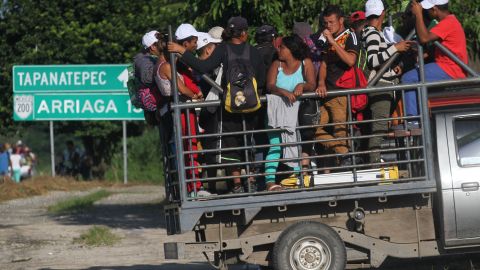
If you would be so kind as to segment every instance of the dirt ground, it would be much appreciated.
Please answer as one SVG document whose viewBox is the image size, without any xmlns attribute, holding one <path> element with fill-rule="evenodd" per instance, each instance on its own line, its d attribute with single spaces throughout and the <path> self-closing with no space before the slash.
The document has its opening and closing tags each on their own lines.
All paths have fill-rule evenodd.
<svg viewBox="0 0 480 270">
<path fill-rule="evenodd" d="M 47 207 L 60 201 L 76 196 L 82 196 L 99 190 L 99 187 L 81 191 L 51 191 L 46 194 L 0 202 L 0 270 L 40 269 L 45 270 L 74 269 L 101 270 L 105 269 L 120 270 L 203 270 L 214 269 L 206 263 L 204 257 L 199 254 L 186 261 L 164 261 L 163 242 L 195 241 L 192 233 L 167 237 L 161 203 L 164 199 L 164 189 L 160 186 L 130 186 L 128 187 L 102 187 L 114 194 L 95 203 L 94 207 L 82 213 L 56 216 L 47 213 Z M 115 234 L 121 237 L 121 241 L 110 247 L 87 247 L 72 241 L 94 225 L 108 226 Z M 382 269 L 480 269 L 478 262 L 472 267 L 464 267 L 467 261 L 463 258 L 459 267 L 433 268 L 432 264 L 437 260 L 424 264 L 417 261 L 407 265 L 403 262 L 394 264 L 393 268 L 387 267 Z M 258 270 L 258 266 L 248 265 L 229 266 L 229 270 Z"/>
<path fill-rule="evenodd" d="M 190 258 L 189 262 L 184 261 L 166 262 L 163 258 L 163 241 L 190 241 L 194 239 L 191 233 L 167 238 L 161 204 L 164 197 L 164 191 L 162 187 L 156 186 L 132 186 L 127 188 L 111 187 L 106 189 L 115 193 L 100 201 L 96 202 L 94 208 L 85 213 L 54 216 L 47 213 L 47 207 L 61 200 L 75 196 L 80 196 L 95 192 L 99 188 L 86 191 L 67 192 L 63 191 L 54 191 L 44 195 L 12 200 L 0 203 L 0 269 L 87 269 L 91 270 L 110 269 L 138 269 L 142 270 L 153 269 L 173 270 L 190 269 L 194 270 L 207 269 L 212 269 L 201 256 Z M 73 243 L 73 239 L 77 237 L 94 225 L 104 225 L 110 227 L 113 232 L 121 237 L 121 241 L 111 247 L 88 247 Z M 255 269 L 247 266 L 238 266 L 231 269 Z"/>
</svg>

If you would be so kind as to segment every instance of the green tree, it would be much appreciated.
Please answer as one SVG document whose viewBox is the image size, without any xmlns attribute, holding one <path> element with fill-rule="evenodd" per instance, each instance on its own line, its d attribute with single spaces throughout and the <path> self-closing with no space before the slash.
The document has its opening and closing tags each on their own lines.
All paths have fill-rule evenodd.
<svg viewBox="0 0 480 270">
<path fill-rule="evenodd" d="M 207 29 L 216 25 L 225 26 L 229 17 L 241 15 L 246 18 L 251 26 L 259 26 L 266 23 L 273 25 L 283 34 L 288 34 L 292 28 L 294 21 L 306 21 L 312 24 L 317 30 L 319 15 L 328 4 L 339 4 L 347 15 L 356 10 L 364 10 L 364 5 L 367 1 L 349 0 L 305 0 L 301 1 L 283 0 L 188 0 L 188 4 L 185 6 L 184 15 L 189 22 L 191 22 L 200 29 Z M 468 46 L 470 55 L 474 57 L 479 56 L 480 40 L 480 0 L 473 0 L 469 1 L 450 1 L 451 9 L 463 25 L 467 36 Z M 390 0 L 386 0 L 389 13 L 392 14 L 402 11 L 402 6 L 409 1 Z"/>
<path fill-rule="evenodd" d="M 17 65 L 69 64 L 126 63 L 131 62 L 134 55 L 141 47 L 141 37 L 146 31 L 154 29 L 166 29 L 168 24 L 177 24 L 178 12 L 184 5 L 183 1 L 155 0 L 148 1 L 144 0 L 130 1 L 126 0 L 110 1 L 104 0 L 58 0 L 42 1 L 20 0 L 3 0 L 0 9 L 0 60 L 2 64 L 0 72 L 0 123 L 2 133 L 15 132 L 21 127 L 29 124 L 13 123 L 12 110 L 12 66 Z M 121 137 L 121 123 L 117 122 L 103 121 L 105 122 L 68 122 L 56 124 L 57 132 L 74 132 L 75 136 L 81 137 L 86 147 L 94 156 L 95 162 L 104 161 L 108 162 L 111 156 L 112 150 Z"/>
</svg>

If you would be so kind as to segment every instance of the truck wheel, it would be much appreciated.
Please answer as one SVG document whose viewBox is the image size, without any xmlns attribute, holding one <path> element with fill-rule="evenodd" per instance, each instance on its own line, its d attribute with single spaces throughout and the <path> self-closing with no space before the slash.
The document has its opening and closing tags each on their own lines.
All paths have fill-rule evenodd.
<svg viewBox="0 0 480 270">
<path fill-rule="evenodd" d="M 342 240 L 339 236 L 333 229 L 323 223 L 304 221 L 293 225 L 284 230 L 275 243 L 272 256 L 272 262 L 274 270 L 341 270 L 345 269 L 346 263 L 346 252 L 344 244 Z"/>
</svg>

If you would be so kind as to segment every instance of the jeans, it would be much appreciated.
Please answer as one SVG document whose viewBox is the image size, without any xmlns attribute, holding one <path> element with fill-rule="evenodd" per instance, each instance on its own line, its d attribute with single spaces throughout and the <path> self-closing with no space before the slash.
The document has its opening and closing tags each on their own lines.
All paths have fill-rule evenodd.
<svg viewBox="0 0 480 270">
<path fill-rule="evenodd" d="M 437 63 L 429 63 L 424 66 L 425 76 L 425 81 L 428 82 L 453 79 L 439 67 Z M 417 90 L 406 90 L 404 99 L 406 107 L 406 116 L 415 116 L 419 115 L 418 108 L 417 94 Z M 402 76 L 402 83 L 406 84 L 411 83 L 416 83 L 420 82 L 419 73 L 418 69 L 414 69 L 409 71 Z"/>
</svg>

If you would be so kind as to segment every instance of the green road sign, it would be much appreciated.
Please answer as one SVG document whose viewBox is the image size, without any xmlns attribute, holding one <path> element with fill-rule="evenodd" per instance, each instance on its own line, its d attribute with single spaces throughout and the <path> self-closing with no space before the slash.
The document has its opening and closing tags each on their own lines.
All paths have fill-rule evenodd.
<svg viewBox="0 0 480 270">
<path fill-rule="evenodd" d="M 57 120 L 144 120 L 143 111 L 132 106 L 128 93 L 114 93 L 94 94 L 77 93 L 73 94 L 63 93 L 54 94 L 46 93 L 39 93 L 37 94 L 14 94 L 14 120 L 19 121 L 34 121 Z"/>
<path fill-rule="evenodd" d="M 59 65 L 13 66 L 13 92 L 16 93 L 65 91 L 80 92 L 95 92 L 127 91 L 128 70 L 126 64 L 121 64 L 117 65 Z"/>
</svg>

